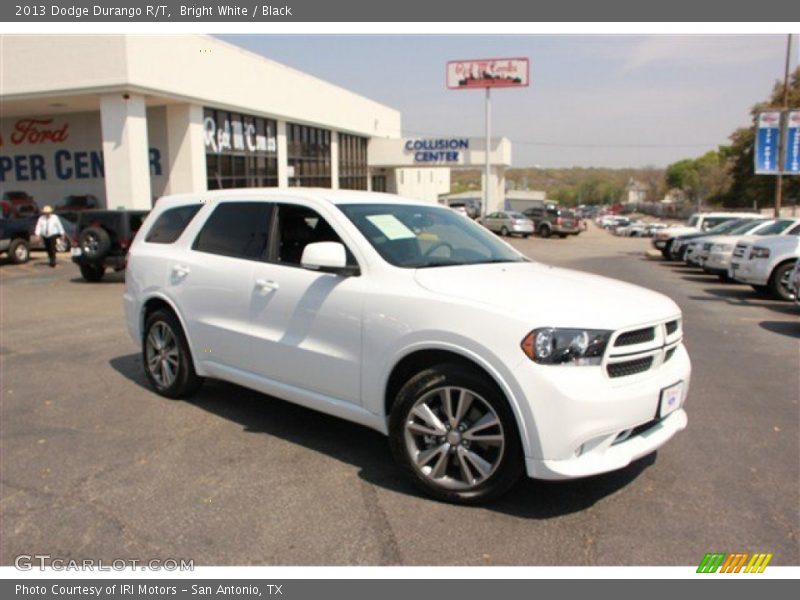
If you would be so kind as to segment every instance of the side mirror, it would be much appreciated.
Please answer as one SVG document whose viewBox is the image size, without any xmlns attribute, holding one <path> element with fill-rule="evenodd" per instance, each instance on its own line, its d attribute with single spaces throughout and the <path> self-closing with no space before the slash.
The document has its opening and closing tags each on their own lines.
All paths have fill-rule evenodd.
<svg viewBox="0 0 800 600">
<path fill-rule="evenodd" d="M 346 276 L 359 274 L 358 267 L 348 266 L 346 252 L 344 245 L 339 242 L 314 242 L 306 245 L 303 251 L 301 259 L 301 265 L 306 269 L 338 274 Z"/>
</svg>

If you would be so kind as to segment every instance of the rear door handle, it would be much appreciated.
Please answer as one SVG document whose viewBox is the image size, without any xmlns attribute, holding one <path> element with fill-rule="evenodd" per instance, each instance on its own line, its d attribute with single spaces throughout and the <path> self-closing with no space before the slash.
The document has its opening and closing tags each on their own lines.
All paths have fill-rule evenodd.
<svg viewBox="0 0 800 600">
<path fill-rule="evenodd" d="M 260 293 L 265 294 L 279 289 L 279 284 L 272 280 L 260 279 L 255 280 L 255 287 Z"/>
</svg>

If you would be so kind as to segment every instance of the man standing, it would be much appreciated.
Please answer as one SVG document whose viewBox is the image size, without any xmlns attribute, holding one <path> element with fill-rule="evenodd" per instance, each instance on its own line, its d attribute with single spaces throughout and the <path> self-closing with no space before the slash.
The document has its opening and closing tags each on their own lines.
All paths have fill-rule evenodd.
<svg viewBox="0 0 800 600">
<path fill-rule="evenodd" d="M 59 217 L 54 214 L 51 206 L 45 205 L 35 227 L 34 234 L 42 237 L 48 254 L 50 267 L 56 267 L 56 243 L 59 236 L 65 235 L 65 231 Z"/>
</svg>

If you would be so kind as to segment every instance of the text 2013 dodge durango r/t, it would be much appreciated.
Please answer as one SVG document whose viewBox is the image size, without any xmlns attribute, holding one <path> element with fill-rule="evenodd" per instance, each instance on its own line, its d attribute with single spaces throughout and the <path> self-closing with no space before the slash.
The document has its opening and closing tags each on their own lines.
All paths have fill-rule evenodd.
<svg viewBox="0 0 800 600">
<path fill-rule="evenodd" d="M 253 189 L 210 192 L 161 198 L 146 220 L 129 251 L 124 302 L 129 332 L 141 346 L 146 375 L 156 392 L 171 398 L 191 395 L 206 377 L 218 378 L 371 427 L 388 435 L 393 454 L 408 476 L 432 496 L 452 502 L 476 503 L 503 493 L 523 474 L 542 479 L 576 478 L 618 469 L 660 447 L 688 423 L 683 407 L 690 382 L 690 361 L 682 341 L 681 310 L 664 295 L 618 281 L 532 262 L 478 224 L 448 208 L 377 193 L 302 189 Z"/>
</svg>

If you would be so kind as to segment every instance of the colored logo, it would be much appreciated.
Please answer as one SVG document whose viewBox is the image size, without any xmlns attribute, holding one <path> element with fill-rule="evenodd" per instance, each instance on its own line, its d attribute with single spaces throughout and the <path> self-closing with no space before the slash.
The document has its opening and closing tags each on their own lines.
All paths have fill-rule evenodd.
<svg viewBox="0 0 800 600">
<path fill-rule="evenodd" d="M 763 573 L 773 556 L 773 553 L 733 553 L 729 554 L 723 553 L 706 553 L 703 559 L 697 569 L 696 573 Z"/>
</svg>

